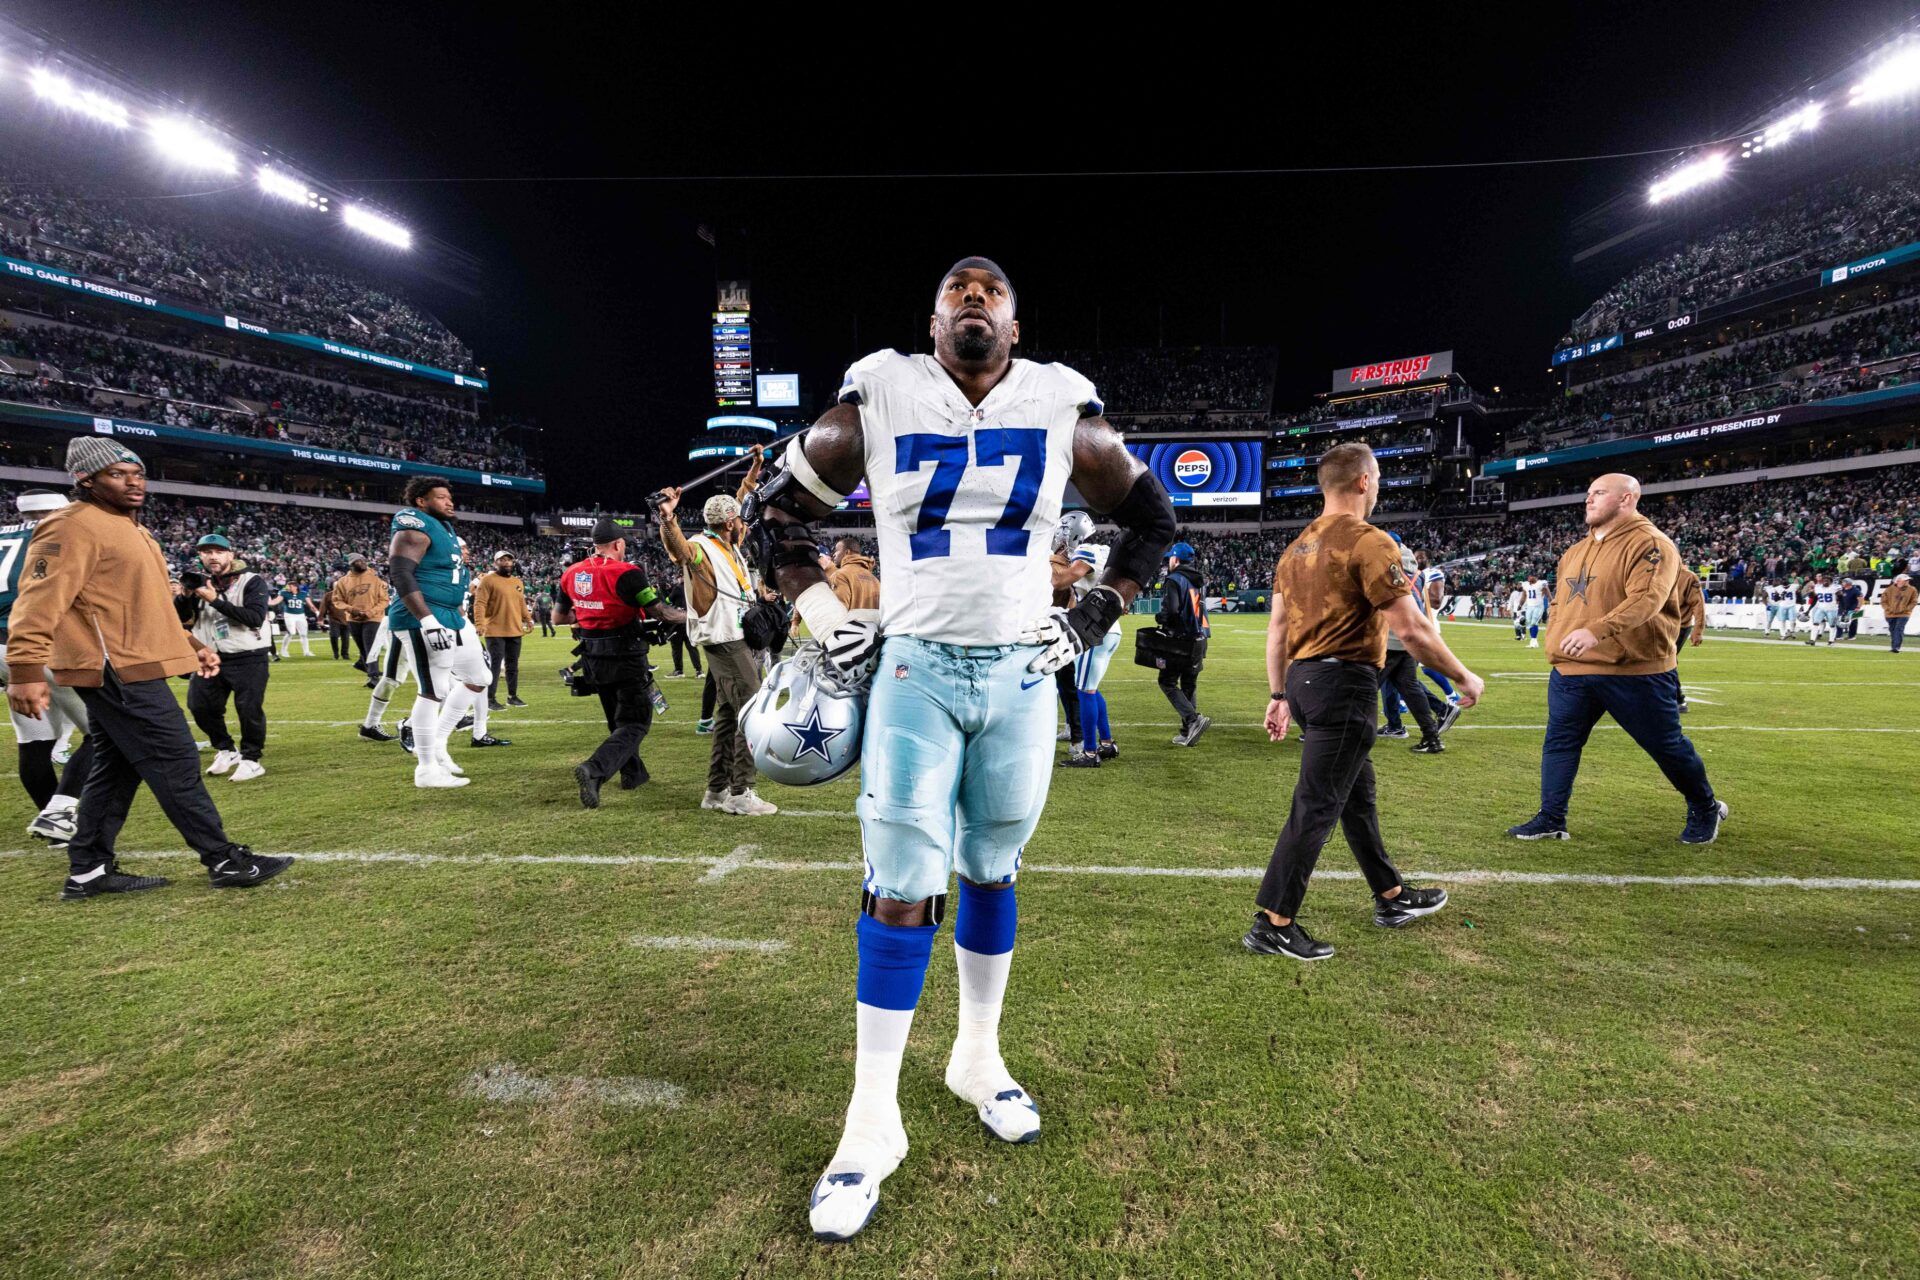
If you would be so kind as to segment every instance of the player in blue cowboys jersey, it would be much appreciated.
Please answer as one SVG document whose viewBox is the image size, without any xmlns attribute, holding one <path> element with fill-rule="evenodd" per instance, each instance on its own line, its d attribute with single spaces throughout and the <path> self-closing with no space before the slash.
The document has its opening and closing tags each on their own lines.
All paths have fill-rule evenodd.
<svg viewBox="0 0 1920 1280">
<path fill-rule="evenodd" d="M 441 477 L 417 476 L 409 480 L 402 495 L 407 504 L 393 515 L 389 562 L 395 595 L 387 613 L 395 643 L 409 644 L 419 693 L 410 717 L 416 757 L 415 786 L 423 788 L 453 788 L 469 783 L 447 752 L 447 738 L 478 696 L 488 687 L 490 673 L 485 650 L 473 625 L 460 611 L 467 591 L 468 570 L 463 562 L 460 543 L 450 524 L 455 506 L 449 483 Z"/>
<path fill-rule="evenodd" d="M 1099 644 L 1156 569 L 1175 529 L 1167 496 L 1106 421 L 1093 385 L 1071 369 L 1010 358 L 1019 334 L 1013 287 L 992 261 L 969 257 L 941 277 L 930 322 L 933 356 L 879 352 L 851 366 L 835 407 L 785 449 L 784 466 L 749 500 L 758 517 L 765 566 L 845 681 L 873 680 L 864 726 L 860 819 L 866 866 L 859 914 L 855 1080 L 841 1141 L 811 1195 L 810 1222 L 818 1238 L 844 1240 L 867 1224 L 880 1186 L 908 1151 L 896 1093 L 901 1060 L 954 869 L 960 873 L 954 938 L 959 979 L 959 1029 L 944 1079 L 998 1138 L 1017 1143 L 1038 1137 L 1039 1110 L 1002 1061 L 998 1028 L 1015 934 L 1015 879 L 1023 846 L 1036 826 L 1051 776 L 1056 671 Z M 864 478 L 872 495 L 883 567 L 879 618 L 847 609 L 825 581 L 808 521 L 829 515 Z M 1052 605 L 1050 540 L 1069 478 L 1094 510 L 1108 514 L 1122 529 L 1099 581 L 1069 610 Z"/>
<path fill-rule="evenodd" d="M 49 704 L 44 716 L 32 717 L 10 710 L 18 748 L 20 780 L 39 811 L 26 830 L 62 848 L 73 835 L 79 794 L 92 765 L 92 740 L 84 736 L 58 776 L 53 768 L 55 749 L 74 727 L 87 734 L 87 711 L 77 692 L 59 685 L 48 671 Z M 36 524 L 48 512 L 66 506 L 69 499 L 55 491 L 34 489 L 21 492 L 15 500 L 23 522 L 0 527 L 0 681 L 4 680 L 5 641 L 11 613 L 26 560 L 26 548 Z"/>
</svg>

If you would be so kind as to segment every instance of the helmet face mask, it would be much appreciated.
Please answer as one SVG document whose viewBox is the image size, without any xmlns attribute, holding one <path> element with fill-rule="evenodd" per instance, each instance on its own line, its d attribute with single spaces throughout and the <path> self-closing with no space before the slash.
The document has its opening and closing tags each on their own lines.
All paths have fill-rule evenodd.
<svg viewBox="0 0 1920 1280">
<path fill-rule="evenodd" d="M 819 647 L 811 642 L 802 645 L 797 655 L 774 666 L 756 697 L 741 711 L 740 724 L 759 773 L 787 786 L 810 786 L 832 781 L 847 772 L 859 760 L 867 695 L 866 686 L 852 687 L 835 678 Z"/>
</svg>

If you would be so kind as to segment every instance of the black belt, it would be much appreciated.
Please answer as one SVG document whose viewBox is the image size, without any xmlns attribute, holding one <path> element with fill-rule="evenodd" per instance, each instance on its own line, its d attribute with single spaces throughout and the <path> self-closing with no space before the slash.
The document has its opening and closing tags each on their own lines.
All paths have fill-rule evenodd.
<svg viewBox="0 0 1920 1280">
<path fill-rule="evenodd" d="M 1328 664 L 1352 667 L 1358 670 L 1370 672 L 1378 672 L 1381 668 L 1366 663 L 1330 657 L 1319 657 L 1304 660 L 1294 665 L 1313 664 Z"/>
</svg>

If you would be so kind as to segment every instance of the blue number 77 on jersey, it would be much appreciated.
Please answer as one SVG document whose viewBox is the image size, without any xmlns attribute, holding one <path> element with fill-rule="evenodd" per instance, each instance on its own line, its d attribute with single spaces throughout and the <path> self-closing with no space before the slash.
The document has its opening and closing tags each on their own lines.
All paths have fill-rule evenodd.
<svg viewBox="0 0 1920 1280">
<path fill-rule="evenodd" d="M 912 560 L 945 557 L 951 553 L 951 535 L 945 525 L 968 462 L 968 438 L 918 433 L 896 437 L 896 475 L 917 472 L 932 462 L 934 474 L 920 502 L 915 531 L 909 536 Z M 1027 428 L 994 428 L 977 431 L 973 437 L 976 466 L 994 466 L 1018 459 L 1018 468 L 1005 510 L 994 526 L 986 532 L 986 550 L 989 555 L 1025 556 L 1030 543 L 1030 531 L 1024 528 L 1034 509 L 1045 467 L 1046 431 Z"/>
</svg>

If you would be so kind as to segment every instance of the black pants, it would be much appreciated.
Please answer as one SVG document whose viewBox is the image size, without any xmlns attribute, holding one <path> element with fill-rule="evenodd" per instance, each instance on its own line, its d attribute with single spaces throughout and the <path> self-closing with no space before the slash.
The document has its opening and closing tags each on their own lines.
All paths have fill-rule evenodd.
<svg viewBox="0 0 1920 1280">
<path fill-rule="evenodd" d="M 327 625 L 332 656 L 337 659 L 349 658 L 351 654 L 351 647 L 348 637 L 348 624 L 340 621 L 330 621 Z"/>
<path fill-rule="evenodd" d="M 1184 727 L 1198 712 L 1195 696 L 1198 675 L 1201 669 L 1199 665 L 1185 665 L 1177 666 L 1170 664 L 1159 672 L 1157 683 L 1180 718 Z"/>
<path fill-rule="evenodd" d="M 1296 915 L 1324 844 L 1337 820 L 1370 887 L 1377 896 L 1402 883 L 1384 845 L 1378 823 L 1374 774 L 1369 757 L 1375 738 L 1374 706 L 1378 695 L 1379 672 L 1366 665 L 1311 660 L 1289 666 L 1286 693 L 1292 717 L 1302 728 L 1301 762 L 1288 818 L 1279 836 L 1257 898 L 1258 905 L 1288 919 Z"/>
<path fill-rule="evenodd" d="M 685 662 L 689 659 L 695 673 L 700 674 L 703 670 L 699 647 L 689 642 L 683 629 L 675 627 L 670 634 L 670 641 L 675 673 L 684 673 Z"/>
<path fill-rule="evenodd" d="M 1381 676 L 1382 683 L 1389 685 L 1398 692 L 1401 701 L 1417 722 L 1425 739 L 1438 737 L 1438 724 L 1427 693 L 1419 678 L 1419 665 L 1407 651 L 1389 649 Z M 1401 722 L 1397 711 L 1387 711 L 1386 718 L 1389 726 L 1397 729 Z"/>
<path fill-rule="evenodd" d="M 714 676 L 712 670 L 707 670 L 703 686 L 700 719 L 708 722 L 713 719 L 717 695 L 717 690 Z"/>
<path fill-rule="evenodd" d="M 538 619 L 541 630 L 541 635 L 545 637 L 558 635 L 552 623 L 552 616 L 550 611 L 542 611 Z"/>
<path fill-rule="evenodd" d="M 219 674 L 209 680 L 195 674 L 188 682 L 187 707 L 195 723 L 206 736 L 216 751 L 233 751 L 236 745 L 224 722 L 229 695 L 233 698 L 241 733 L 239 750 L 243 760 L 260 761 L 266 738 L 267 722 L 264 711 L 264 699 L 270 671 L 269 663 L 263 659 L 238 661 L 224 660 Z"/>
<path fill-rule="evenodd" d="M 497 694 L 504 666 L 508 697 L 517 697 L 519 665 L 523 636 L 489 637 L 485 641 L 493 676 L 488 693 L 489 702 L 498 701 Z"/>
<path fill-rule="evenodd" d="M 68 849 L 71 871 L 80 875 L 112 860 L 115 843 L 139 786 L 146 782 L 169 820 L 207 867 L 217 864 L 236 846 L 227 837 L 220 817 L 203 783 L 195 740 L 165 678 L 123 684 L 109 666 L 100 687 L 78 689 L 89 714 L 94 751 L 93 767 L 81 792 L 74 835 Z"/>
<path fill-rule="evenodd" d="M 1079 743 L 1082 739 L 1079 698 L 1074 662 L 1056 671 L 1056 683 L 1059 699 L 1064 712 L 1070 743 Z"/>
<path fill-rule="evenodd" d="M 625 782 L 646 781 L 646 770 L 638 755 L 639 746 L 651 727 L 653 712 L 648 680 L 631 678 L 614 685 L 598 686 L 597 691 L 610 733 L 585 764 L 598 781 L 604 782 L 619 774 Z"/>
<path fill-rule="evenodd" d="M 379 624 L 376 620 L 367 622 L 355 622 L 347 624 L 352 639 L 358 651 L 355 661 L 358 666 L 366 668 L 368 660 L 368 655 L 377 636 Z"/>
</svg>

